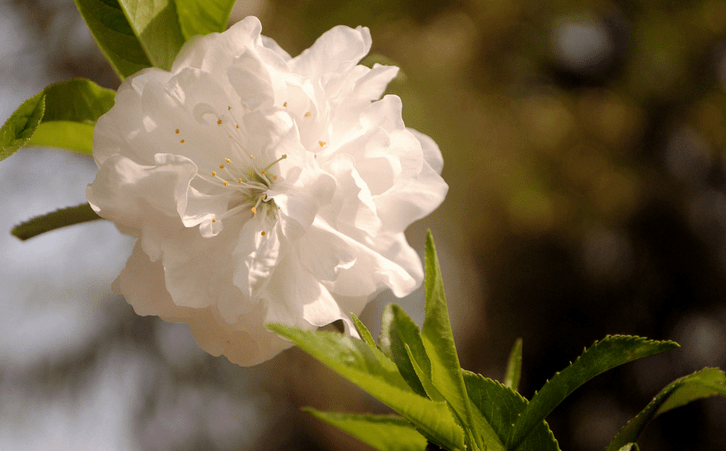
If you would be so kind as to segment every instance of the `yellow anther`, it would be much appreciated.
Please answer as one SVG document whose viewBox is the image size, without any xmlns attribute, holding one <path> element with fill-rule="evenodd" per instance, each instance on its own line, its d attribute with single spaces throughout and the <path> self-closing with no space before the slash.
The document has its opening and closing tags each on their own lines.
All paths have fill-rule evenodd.
<svg viewBox="0 0 726 451">
<path fill-rule="evenodd" d="M 212 221 L 214 223 L 216 223 L 217 219 L 215 218 L 213 218 Z"/>
<path fill-rule="evenodd" d="M 250 158 L 253 159 L 255 158 L 255 155 L 250 155 Z"/>
<path fill-rule="evenodd" d="M 176 134 L 179 134 L 180 132 L 179 128 L 178 130 L 177 128 L 175 131 Z"/>
<path fill-rule="evenodd" d="M 232 107 L 230 106 L 228 106 L 228 111 L 232 109 Z"/>
<path fill-rule="evenodd" d="M 184 143 L 185 141 L 185 139 L 181 139 L 180 142 L 180 143 Z"/>
<path fill-rule="evenodd" d="M 311 112 L 306 112 L 304 115 L 305 118 L 307 118 L 311 116 Z"/>
<path fill-rule="evenodd" d="M 322 147 L 326 145 L 326 142 L 320 141 L 319 142 L 320 147 Z"/>
<path fill-rule="evenodd" d="M 224 181 L 224 186 L 228 186 L 228 181 Z"/>
<path fill-rule="evenodd" d="M 256 207 L 252 207 L 251 210 L 254 215 L 255 213 L 256 215 L 257 211 Z"/>
<path fill-rule="evenodd" d="M 260 171 L 261 175 L 265 175 L 265 171 L 263 170 Z"/>
<path fill-rule="evenodd" d="M 317 158 L 317 154 L 314 154 L 314 158 Z"/>
<path fill-rule="evenodd" d="M 216 171 L 212 171 L 212 176 L 216 176 L 217 174 L 217 172 Z"/>
<path fill-rule="evenodd" d="M 278 177 L 273 175 L 273 180 L 277 180 Z"/>
<path fill-rule="evenodd" d="M 237 126 L 234 128 L 239 129 L 239 125 L 235 125 Z"/>
<path fill-rule="evenodd" d="M 266 234 L 265 230 L 264 232 L 263 230 L 261 233 L 261 236 L 265 236 Z"/>
<path fill-rule="evenodd" d="M 287 107 L 287 102 L 284 102 L 283 105 L 283 107 Z"/>
<path fill-rule="evenodd" d="M 228 158 L 225 158 L 225 162 L 229 163 L 232 161 Z"/>
<path fill-rule="evenodd" d="M 238 178 L 237 181 L 238 184 L 241 184 L 242 182 L 242 178 Z"/>
<path fill-rule="evenodd" d="M 223 122 L 220 118 L 217 122 L 218 125 L 221 125 Z"/>
<path fill-rule="evenodd" d="M 225 165 L 224 164 L 220 164 L 219 167 L 220 169 L 224 169 L 225 167 Z"/>
</svg>

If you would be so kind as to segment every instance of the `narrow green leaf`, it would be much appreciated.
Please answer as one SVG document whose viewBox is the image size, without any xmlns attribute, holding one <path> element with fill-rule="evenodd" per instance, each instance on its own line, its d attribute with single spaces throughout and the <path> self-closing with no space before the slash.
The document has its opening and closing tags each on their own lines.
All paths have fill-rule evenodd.
<svg viewBox="0 0 726 451">
<path fill-rule="evenodd" d="M 121 7 L 133 31 L 146 55 L 153 66 L 167 70 L 171 69 L 172 64 L 178 52 L 185 40 L 181 30 L 174 0 L 117 0 Z"/>
<path fill-rule="evenodd" d="M 45 97 L 43 92 L 41 92 L 22 103 L 18 108 L 6 121 L 0 130 L 0 161 L 5 159 L 27 144 L 43 118 L 45 107 Z"/>
<path fill-rule="evenodd" d="M 504 379 L 504 385 L 516 391 L 518 390 L 519 382 L 521 377 L 522 357 L 522 339 L 518 338 L 515 342 L 509 356 Z"/>
<path fill-rule="evenodd" d="M 406 350 L 406 346 L 410 347 L 410 351 L 420 366 L 427 379 L 431 380 L 431 363 L 426 353 L 421 337 L 419 328 L 400 306 L 394 304 L 390 304 L 385 307 L 382 317 L 380 339 L 381 349 L 385 355 L 395 362 L 402 376 L 413 390 L 422 396 L 426 396 L 427 392 L 418 377 L 411 360 Z"/>
<path fill-rule="evenodd" d="M 427 445 L 427 440 L 405 419 L 397 416 L 365 415 L 341 413 L 322 412 L 306 407 L 305 411 L 326 422 L 343 430 L 380 451 L 423 451 Z"/>
<path fill-rule="evenodd" d="M 459 361 L 450 324 L 443 281 L 432 235 L 429 230 L 427 237 L 425 259 L 426 263 L 425 278 L 426 297 L 425 318 L 421 335 L 424 346 L 431 363 L 433 383 L 458 415 L 466 430 L 473 433 L 474 445 L 480 448 L 485 448 L 481 438 L 481 432 L 473 420 L 473 414 L 462 375 Z"/>
<path fill-rule="evenodd" d="M 152 65 L 132 27 L 117 0 L 74 0 L 81 15 L 84 19 L 95 41 L 121 80 L 143 69 Z"/>
<path fill-rule="evenodd" d="M 69 149 L 83 153 L 92 154 L 93 128 L 98 118 L 109 110 L 114 104 L 115 91 L 101 87 L 87 79 L 73 79 L 50 85 L 42 91 L 24 102 L 4 125 L 0 131 L 2 141 L 0 151 L 0 160 L 10 156 L 23 146 L 45 146 Z"/>
<path fill-rule="evenodd" d="M 506 443 L 508 449 L 516 449 L 534 427 L 546 418 L 553 409 L 576 389 L 588 380 L 605 371 L 632 361 L 678 347 L 676 343 L 669 341 L 657 341 L 631 336 L 608 336 L 588 349 L 573 363 L 546 383 L 539 392 L 535 394 L 528 406 L 517 423 L 511 440 Z"/>
<path fill-rule="evenodd" d="M 434 385 L 429 374 L 420 366 L 412 352 L 409 345 L 404 343 L 405 349 L 407 356 L 407 361 L 411 366 L 417 381 L 422 385 L 424 392 L 424 396 L 426 396 L 434 401 L 447 401 Z"/>
<path fill-rule="evenodd" d="M 205 35 L 212 32 L 221 32 L 225 30 L 232 9 L 236 0 L 175 0 L 176 7 L 182 32 L 186 40 L 195 35 Z"/>
<path fill-rule="evenodd" d="M 518 393 L 496 381 L 468 371 L 462 371 L 471 402 L 492 429 L 494 435 L 499 438 L 498 447 L 489 446 L 488 450 L 505 449 L 504 444 L 512 434 L 516 422 L 520 414 L 526 409 L 528 401 Z M 545 421 L 540 421 L 517 449 L 521 451 L 559 451 L 558 444 Z"/>
<path fill-rule="evenodd" d="M 647 424 L 649 420 L 674 408 L 679 407 L 695 400 L 717 395 L 726 396 L 726 375 L 718 368 L 706 368 L 690 375 L 678 379 L 668 385 L 637 415 L 622 428 L 607 448 L 608 451 L 620 450 L 628 444 L 637 440 Z"/>
<path fill-rule="evenodd" d="M 322 332 L 305 331 L 278 324 L 267 324 L 269 329 L 294 343 L 304 351 L 358 386 L 403 416 L 417 428 L 426 438 L 451 451 L 464 449 L 464 432 L 452 416 L 447 404 L 442 402 L 434 402 L 413 392 L 400 375 L 395 364 L 376 348 L 372 348 L 365 342 L 345 335 Z"/>
<path fill-rule="evenodd" d="M 360 320 L 357 316 L 352 313 L 350 313 L 357 331 L 361 337 L 362 340 L 367 343 L 371 346 L 375 348 L 376 344 L 370 332 L 364 324 Z"/>
<path fill-rule="evenodd" d="M 81 205 L 66 208 L 33 218 L 13 228 L 11 233 L 18 238 L 22 240 L 26 240 L 43 233 L 67 226 L 95 220 L 102 219 L 91 208 L 89 204 L 81 204 Z"/>
</svg>

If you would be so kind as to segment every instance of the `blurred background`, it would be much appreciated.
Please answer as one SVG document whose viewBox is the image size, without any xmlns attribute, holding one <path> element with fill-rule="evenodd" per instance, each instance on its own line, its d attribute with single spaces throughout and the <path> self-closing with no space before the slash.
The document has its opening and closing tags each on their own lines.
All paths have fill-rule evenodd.
<svg viewBox="0 0 726 451">
<path fill-rule="evenodd" d="M 293 55 L 310 46 L 321 33 L 338 24 L 370 26 L 374 53 L 366 60 L 399 65 L 403 73 L 388 89 L 403 98 L 405 123 L 432 136 L 441 145 L 450 192 L 442 208 L 410 229 L 410 243 L 421 250 L 428 227 L 437 240 L 462 366 L 501 380 L 507 355 L 516 337 L 524 338 L 524 371 L 520 392 L 528 397 L 592 343 L 608 334 L 634 334 L 680 342 L 682 348 L 624 366 L 590 381 L 547 418 L 564 451 L 602 450 L 617 431 L 669 381 L 707 366 L 726 367 L 726 2 L 718 0 L 543 1 L 539 0 L 372 0 L 360 3 L 323 0 L 238 0 L 232 20 L 257 14 L 264 31 Z M 298 411 L 307 404 L 321 410 L 387 412 L 385 408 L 296 349 L 254 368 L 240 368 L 197 349 L 187 327 L 137 315 L 109 287 L 130 253 L 132 242 L 103 221 L 60 230 L 22 244 L 8 233 L 13 225 L 32 216 L 85 201 L 85 187 L 96 175 L 91 159 L 54 150 L 24 149 L 0 165 L 0 307 L 0 449 L 137 450 L 362 450 L 369 449 Z M 0 120 L 4 121 L 22 101 L 50 83 L 81 75 L 113 89 L 120 83 L 95 46 L 71 0 L 0 0 Z M 647 428 L 640 442 L 643 450 L 726 449 L 726 399 L 707 399 L 662 415 Z M 389 294 L 372 303 L 363 315 L 364 322 L 376 331 L 384 304 L 395 300 Z M 421 324 L 424 300 L 420 291 L 400 302 Z"/>
</svg>

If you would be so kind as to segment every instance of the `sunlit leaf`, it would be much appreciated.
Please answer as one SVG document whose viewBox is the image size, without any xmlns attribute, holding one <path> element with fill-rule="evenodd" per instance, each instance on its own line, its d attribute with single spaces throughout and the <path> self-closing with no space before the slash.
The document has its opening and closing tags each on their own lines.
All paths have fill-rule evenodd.
<svg viewBox="0 0 726 451">
<path fill-rule="evenodd" d="M 101 87 L 91 81 L 83 79 L 74 79 L 50 85 L 42 91 L 24 102 L 8 120 L 0 131 L 1 140 L 0 159 L 6 158 L 24 146 L 44 146 L 62 148 L 90 154 L 92 150 L 93 127 L 99 117 L 108 111 L 114 104 L 115 91 Z"/>
<path fill-rule="evenodd" d="M 386 415 L 364 415 L 340 413 L 321 412 L 308 408 L 304 410 L 320 419 L 345 431 L 380 451 L 424 451 L 428 441 L 407 421 L 401 417 Z"/>
<path fill-rule="evenodd" d="M 174 0 L 117 0 L 121 7 L 133 31 L 146 55 L 153 66 L 169 70 L 179 50 L 185 41 L 179 22 Z"/>
<path fill-rule="evenodd" d="M 76 5 L 98 46 L 120 78 L 122 80 L 144 68 L 153 66 L 117 0 L 75 0 Z"/>
<path fill-rule="evenodd" d="M 726 396 L 726 375 L 718 368 L 706 368 L 693 374 L 677 379 L 666 387 L 637 415 L 622 428 L 607 448 L 608 451 L 620 450 L 628 444 L 637 440 L 650 419 L 670 410 L 684 405 L 695 400 L 718 395 Z"/>
<path fill-rule="evenodd" d="M 43 233 L 67 226 L 95 220 L 101 219 L 91 208 L 89 204 L 82 204 L 75 207 L 69 207 L 36 217 L 17 226 L 12 229 L 12 234 L 22 240 L 26 240 Z"/>
<path fill-rule="evenodd" d="M 451 451 L 464 449 L 464 433 L 453 417 L 446 403 L 433 401 L 414 393 L 401 376 L 395 364 L 376 348 L 371 347 L 366 343 L 353 337 L 321 331 L 316 332 L 299 330 L 291 327 L 277 324 L 271 324 L 267 327 L 281 336 L 295 343 L 298 347 L 384 403 L 403 416 L 417 428 L 426 438 Z"/>
<path fill-rule="evenodd" d="M 526 409 L 528 401 L 510 388 L 503 385 L 498 382 L 464 370 L 463 375 L 470 398 L 474 406 L 480 412 L 499 439 L 502 444 L 512 435 L 514 425 L 522 412 Z M 520 451 L 559 451 L 558 444 L 546 423 L 542 420 L 516 449 Z"/>
<path fill-rule="evenodd" d="M 521 377 L 522 357 L 522 339 L 518 338 L 513 346 L 509 356 L 503 384 L 517 392 L 519 383 Z"/>
<path fill-rule="evenodd" d="M 195 35 L 204 35 L 213 32 L 221 32 L 225 30 L 232 9 L 236 0 L 175 0 L 176 9 L 178 14 L 182 33 L 186 40 Z"/>
<path fill-rule="evenodd" d="M 472 411 L 462 375 L 449 318 L 443 281 L 432 235 L 430 230 L 427 237 L 425 259 L 426 263 L 425 274 L 426 303 L 425 310 L 425 319 L 422 329 L 421 336 L 426 352 L 431 363 L 432 380 L 434 385 L 457 413 L 466 430 L 473 434 L 473 440 L 479 448 L 486 448 L 481 437 L 482 433 L 474 421 Z"/>
<path fill-rule="evenodd" d="M 586 381 L 603 372 L 620 365 L 677 347 L 676 343 L 669 341 L 655 341 L 639 337 L 627 336 L 609 336 L 596 343 L 588 349 L 573 363 L 546 383 L 539 392 L 534 395 L 516 425 L 511 440 L 506 443 L 508 449 L 516 448 L 527 436 L 537 424 L 544 420 L 555 407 Z"/>
</svg>

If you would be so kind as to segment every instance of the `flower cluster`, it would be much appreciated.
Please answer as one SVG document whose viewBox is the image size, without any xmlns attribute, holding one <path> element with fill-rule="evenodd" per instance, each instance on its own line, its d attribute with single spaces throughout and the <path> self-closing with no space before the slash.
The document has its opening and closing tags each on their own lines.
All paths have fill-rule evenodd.
<svg viewBox="0 0 726 451">
<path fill-rule="evenodd" d="M 293 59 L 272 40 L 261 35 L 261 24 L 250 16 L 223 33 L 197 37 L 185 45 L 169 72 L 149 67 L 124 81 L 117 93 L 114 107 L 96 123 L 93 154 L 100 171 L 87 190 L 88 201 L 99 215 L 114 222 L 122 232 L 138 238 L 134 250 L 114 285 L 140 315 L 157 315 L 165 320 L 188 323 L 200 347 L 214 355 L 223 355 L 239 365 L 252 365 L 270 358 L 290 345 L 263 327 L 272 321 L 311 330 L 342 318 L 348 332 L 354 333 L 347 312 L 359 313 L 371 298 L 386 288 L 398 296 L 408 295 L 423 279 L 420 259 L 407 243 L 403 232 L 408 225 L 433 211 L 442 202 L 448 187 L 439 174 L 443 165 L 439 149 L 430 138 L 403 125 L 400 98 L 390 95 L 380 97 L 399 69 L 380 65 L 370 68 L 357 64 L 371 49 L 369 29 L 338 26 L 322 35 L 312 47 Z"/>
</svg>

